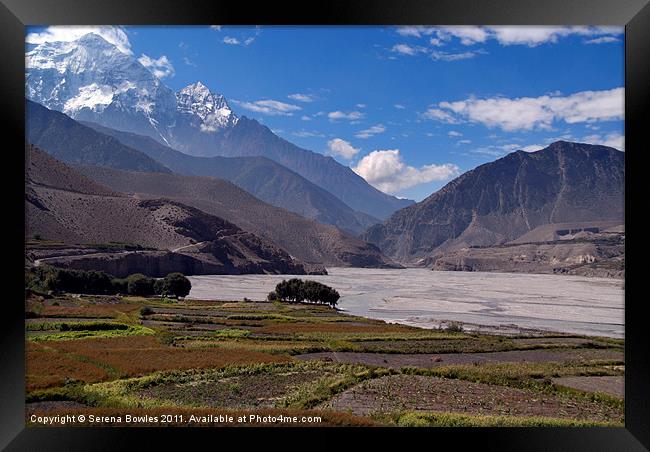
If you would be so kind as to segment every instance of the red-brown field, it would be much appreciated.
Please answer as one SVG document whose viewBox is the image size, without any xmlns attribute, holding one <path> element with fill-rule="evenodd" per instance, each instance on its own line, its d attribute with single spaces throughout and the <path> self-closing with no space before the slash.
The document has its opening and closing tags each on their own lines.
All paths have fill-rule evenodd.
<svg viewBox="0 0 650 452">
<path fill-rule="evenodd" d="M 161 344 L 157 338 L 149 336 L 133 336 L 129 337 L 107 338 L 60 341 L 50 341 L 45 345 L 28 342 L 27 353 L 28 390 L 56 386 L 71 378 L 88 383 L 107 380 L 111 374 L 118 377 L 137 376 L 156 371 L 178 369 L 203 368 L 217 368 L 229 365 L 243 365 L 255 363 L 285 362 L 291 359 L 286 356 L 266 354 L 254 351 L 213 349 L 187 349 Z"/>
</svg>

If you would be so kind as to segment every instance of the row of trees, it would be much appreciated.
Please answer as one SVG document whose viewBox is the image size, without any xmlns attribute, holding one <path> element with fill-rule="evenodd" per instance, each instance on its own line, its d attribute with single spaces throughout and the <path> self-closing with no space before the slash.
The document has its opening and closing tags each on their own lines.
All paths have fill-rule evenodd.
<svg viewBox="0 0 650 452">
<path fill-rule="evenodd" d="M 335 307 L 340 297 L 339 293 L 334 289 L 324 284 L 315 281 L 309 280 L 304 281 L 298 278 L 294 278 L 289 280 L 284 280 L 277 285 L 274 291 L 270 292 L 267 298 L 272 301 L 277 300 L 292 302 L 301 302 L 306 301 L 314 303 L 320 303 L 329 305 Z"/>
<path fill-rule="evenodd" d="M 150 296 L 154 295 L 183 297 L 189 294 L 191 287 L 191 282 L 181 273 L 171 273 L 163 278 L 155 279 L 138 273 L 130 275 L 126 278 L 116 278 L 101 271 L 92 270 L 88 271 L 41 266 L 28 270 L 26 276 L 26 284 L 27 288 L 44 291 L 64 292 L 90 294 L 125 294 L 143 296 Z"/>
</svg>

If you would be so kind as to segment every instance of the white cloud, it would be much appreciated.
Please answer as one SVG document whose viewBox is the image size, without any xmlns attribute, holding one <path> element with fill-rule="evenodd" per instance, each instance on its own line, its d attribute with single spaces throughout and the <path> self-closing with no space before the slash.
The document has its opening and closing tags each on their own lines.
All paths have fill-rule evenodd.
<svg viewBox="0 0 650 452">
<path fill-rule="evenodd" d="M 623 28 L 607 28 L 576 26 L 571 27 L 535 26 L 504 26 L 500 27 L 489 27 L 490 32 L 497 41 L 503 45 L 526 45 L 530 47 L 534 47 L 546 43 L 556 43 L 560 38 L 572 35 L 587 36 L 597 36 L 605 34 L 612 34 L 623 33 Z"/>
<path fill-rule="evenodd" d="M 360 150 L 359 148 L 355 148 L 348 142 L 340 138 L 336 138 L 328 141 L 328 154 L 333 155 L 339 156 L 347 160 L 352 159 Z"/>
<path fill-rule="evenodd" d="M 612 36 L 605 36 L 601 37 L 587 40 L 584 40 L 585 44 L 598 44 L 607 43 L 620 42 L 620 39 L 617 38 Z"/>
<path fill-rule="evenodd" d="M 487 27 L 471 26 L 460 26 L 428 27 L 416 26 L 414 27 L 397 27 L 397 33 L 404 37 L 419 38 L 430 36 L 429 43 L 434 46 L 440 46 L 454 38 L 459 40 L 462 45 L 469 46 L 485 42 L 490 39 L 495 40 L 500 44 L 505 46 L 512 45 L 524 45 L 532 47 L 547 43 L 556 43 L 561 38 L 573 35 L 582 36 L 593 39 L 586 40 L 585 43 L 596 44 L 620 41 L 615 35 L 620 35 L 624 32 L 623 27 L 551 26 L 491 26 Z M 404 44 L 413 49 L 417 48 Z"/>
<path fill-rule="evenodd" d="M 459 122 L 453 115 L 447 112 L 437 108 L 429 108 L 422 116 L 427 119 L 437 120 L 438 121 L 453 124 L 455 124 Z"/>
<path fill-rule="evenodd" d="M 346 112 L 340 111 L 334 111 L 327 114 L 328 118 L 332 121 L 342 119 L 354 121 L 358 120 L 364 117 L 364 113 L 357 111 Z"/>
<path fill-rule="evenodd" d="M 453 137 L 459 137 L 463 135 L 462 133 L 453 130 L 448 132 L 448 136 Z"/>
<path fill-rule="evenodd" d="M 188 58 L 187 57 L 183 57 L 183 61 L 186 65 L 194 67 L 198 67 L 199 66 Z"/>
<path fill-rule="evenodd" d="M 313 102 L 316 98 L 314 96 L 309 94 L 295 93 L 296 94 L 291 94 L 287 96 L 289 98 L 293 100 L 294 100 L 307 103 Z"/>
<path fill-rule="evenodd" d="M 546 95 L 534 98 L 530 97 L 514 98 L 497 97 L 484 99 L 470 98 L 462 101 L 450 102 L 440 102 L 437 108 L 431 108 L 424 113 L 425 118 L 451 123 L 457 122 L 461 119 L 483 124 L 488 127 L 497 127 L 507 131 L 541 129 L 550 129 L 553 121 L 563 121 L 569 124 L 584 122 L 592 122 L 623 119 L 624 109 L 624 88 L 616 88 L 611 90 L 599 91 L 584 91 L 565 96 Z"/>
<path fill-rule="evenodd" d="M 356 104 L 357 109 L 358 108 L 361 108 L 362 109 L 367 107 L 367 105 L 362 103 L 358 103 L 360 104 Z"/>
<path fill-rule="evenodd" d="M 623 151 L 625 151 L 625 138 L 623 134 L 617 133 L 611 133 L 607 134 L 599 135 L 597 134 L 584 137 L 581 141 L 590 144 L 595 144 L 607 146 Z"/>
<path fill-rule="evenodd" d="M 302 110 L 302 108 L 296 105 L 286 103 L 274 100 L 267 99 L 265 100 L 260 100 L 252 102 L 246 102 L 235 100 L 232 102 L 245 109 L 256 112 L 271 115 L 292 116 L 294 111 Z"/>
<path fill-rule="evenodd" d="M 210 28 L 215 31 L 220 32 L 222 28 L 222 26 L 220 25 L 211 25 Z"/>
<path fill-rule="evenodd" d="M 382 133 L 386 131 L 386 127 L 382 124 L 378 124 L 376 125 L 370 127 L 370 128 L 359 131 L 356 135 L 355 133 L 355 137 L 364 139 L 369 138 L 377 134 L 378 134 Z"/>
<path fill-rule="evenodd" d="M 436 33 L 437 29 L 436 27 L 418 26 L 405 26 L 403 27 L 398 27 L 396 31 L 402 36 L 409 37 L 417 37 L 428 36 Z"/>
<path fill-rule="evenodd" d="M 400 104 L 394 104 L 394 107 L 397 109 L 405 109 L 406 107 L 404 105 Z"/>
<path fill-rule="evenodd" d="M 322 133 L 317 131 L 313 131 L 301 130 L 302 131 L 293 132 L 292 135 L 299 137 L 305 138 L 310 137 L 325 137 Z"/>
<path fill-rule="evenodd" d="M 439 27 L 436 32 L 439 40 L 443 41 L 448 40 L 451 36 L 458 38 L 463 45 L 471 45 L 484 42 L 488 39 L 489 35 L 488 31 L 485 28 L 473 26 L 452 26 L 448 27 Z"/>
<path fill-rule="evenodd" d="M 144 54 L 143 53 L 138 60 L 141 64 L 152 72 L 157 78 L 161 79 L 169 76 L 173 76 L 175 72 L 174 68 L 172 64 L 167 57 L 168 56 L 163 55 L 157 59 L 154 59 Z"/>
<path fill-rule="evenodd" d="M 307 115 L 302 115 L 301 118 L 301 120 L 306 121 L 310 121 L 313 119 Z"/>
<path fill-rule="evenodd" d="M 470 144 L 471 142 L 471 140 L 467 139 L 462 139 L 464 140 L 460 140 L 459 139 L 458 144 Z"/>
<path fill-rule="evenodd" d="M 132 55 L 131 45 L 127 35 L 122 27 L 114 26 L 51 26 L 38 33 L 29 33 L 26 37 L 26 42 L 32 44 L 41 44 L 47 42 L 67 42 L 74 41 L 87 34 L 92 33 L 99 35 L 109 43 L 115 45 L 121 52 Z"/>
<path fill-rule="evenodd" d="M 227 36 L 225 37 L 224 37 L 222 42 L 226 44 L 233 45 L 238 45 L 242 44 L 240 40 L 236 38 Z"/>
<path fill-rule="evenodd" d="M 455 53 L 451 53 L 440 51 L 432 51 L 430 55 L 433 60 L 440 61 L 456 61 L 468 59 L 473 58 L 479 54 L 483 54 L 486 52 L 477 52 L 471 51 Z"/>
<path fill-rule="evenodd" d="M 356 166 L 352 169 L 369 183 L 380 190 L 391 194 L 413 186 L 434 181 L 443 181 L 458 175 L 460 171 L 458 166 L 450 163 L 439 165 L 431 164 L 417 168 L 408 165 L 403 161 L 399 150 L 376 150 L 363 157 Z"/>
<path fill-rule="evenodd" d="M 427 48 L 420 46 L 412 46 L 407 44 L 401 43 L 403 44 L 398 44 L 394 45 L 391 49 L 392 52 L 398 53 L 402 55 L 407 55 L 411 56 L 415 55 L 419 53 L 423 53 L 427 52 Z"/>
<path fill-rule="evenodd" d="M 534 144 L 533 145 L 529 145 L 521 147 L 520 148 L 516 150 L 521 150 L 525 152 L 534 152 L 538 151 L 547 147 L 546 145 Z"/>
</svg>

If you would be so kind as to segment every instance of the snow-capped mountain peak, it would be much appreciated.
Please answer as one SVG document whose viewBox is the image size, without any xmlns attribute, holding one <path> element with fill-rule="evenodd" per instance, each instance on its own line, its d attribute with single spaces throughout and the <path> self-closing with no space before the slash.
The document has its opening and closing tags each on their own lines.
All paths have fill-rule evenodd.
<svg viewBox="0 0 650 452">
<path fill-rule="evenodd" d="M 41 42 L 26 53 L 26 97 L 51 109 L 58 110 L 78 120 L 96 122 L 107 127 L 149 136 L 164 144 L 183 150 L 186 141 L 199 131 L 198 136 L 207 139 L 217 132 L 233 126 L 239 121 L 223 95 L 211 92 L 209 88 L 200 82 L 189 85 L 175 93 L 138 60 L 132 52 L 126 52 L 97 33 L 89 32 L 74 40 Z"/>
<path fill-rule="evenodd" d="M 176 94 L 178 110 L 182 113 L 197 115 L 202 121 L 200 125 L 201 130 L 205 132 L 214 132 L 220 129 L 235 125 L 238 120 L 238 118 L 231 109 L 223 95 L 213 93 L 202 83 L 199 81 L 183 88 Z"/>
</svg>

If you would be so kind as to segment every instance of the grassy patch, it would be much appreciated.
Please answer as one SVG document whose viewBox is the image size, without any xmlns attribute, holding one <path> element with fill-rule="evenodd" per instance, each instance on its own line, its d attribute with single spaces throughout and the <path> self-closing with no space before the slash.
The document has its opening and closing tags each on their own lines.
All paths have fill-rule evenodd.
<svg viewBox="0 0 650 452">
<path fill-rule="evenodd" d="M 151 329 L 137 325 L 128 325 L 120 323 L 98 322 L 59 322 L 57 323 L 28 324 L 28 331 L 49 331 L 43 334 L 38 334 L 28 335 L 28 339 L 35 342 L 54 341 L 61 341 L 92 338 L 109 338 L 129 336 L 152 335 L 156 333 Z"/>
<path fill-rule="evenodd" d="M 581 420 L 540 417 L 496 416 L 474 416 L 451 413 L 439 413 L 407 412 L 389 416 L 377 416 L 376 420 L 394 424 L 401 427 L 623 427 L 623 423 L 613 422 L 604 422 Z"/>
</svg>

